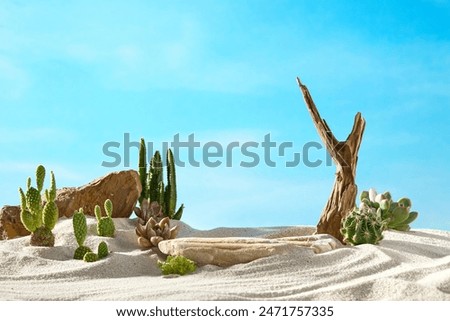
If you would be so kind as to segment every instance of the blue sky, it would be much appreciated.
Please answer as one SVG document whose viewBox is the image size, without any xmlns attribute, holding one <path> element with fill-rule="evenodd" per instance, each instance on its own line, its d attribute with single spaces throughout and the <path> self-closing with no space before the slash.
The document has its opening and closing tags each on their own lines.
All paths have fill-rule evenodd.
<svg viewBox="0 0 450 321">
<path fill-rule="evenodd" d="M 103 145 L 111 141 L 122 144 L 126 132 L 134 142 L 142 137 L 158 146 L 163 142 L 171 142 L 177 133 L 185 141 L 191 133 L 203 145 L 210 141 L 220 142 L 225 147 L 232 142 L 262 142 L 268 133 L 276 144 L 292 142 L 296 152 L 309 142 L 320 142 L 295 81 L 297 75 L 307 85 L 320 111 L 338 138 L 345 139 L 351 129 L 354 116 L 359 110 L 368 123 L 359 156 L 357 183 L 361 190 L 373 187 L 380 191 L 390 190 L 395 198 L 409 196 L 420 216 L 412 227 L 450 230 L 450 214 L 447 203 L 449 192 L 450 80 L 450 1 L 357 1 L 33 1 L 1 1 L 0 10 L 0 204 L 19 204 L 17 190 L 40 162 L 55 173 L 58 186 L 79 186 L 111 171 L 125 169 L 124 162 L 113 169 L 101 165 L 112 160 L 103 153 Z M 315 225 L 331 191 L 335 170 L 334 166 L 309 167 L 302 163 L 292 169 L 283 165 L 293 150 L 284 157 L 271 156 L 278 165 L 272 168 L 263 163 L 253 168 L 242 168 L 238 161 L 249 159 L 234 150 L 232 167 L 220 166 L 216 168 L 186 166 L 178 169 L 179 200 L 187 205 L 183 220 L 197 228 L 211 228 L 222 226 Z M 311 151 L 311 159 L 326 159 L 324 150 Z M 137 149 L 131 149 L 131 168 L 137 167 Z M 194 157 L 201 161 L 202 151 L 197 150 Z M 262 156 L 262 148 L 254 149 Z M 187 153 L 180 155 L 187 162 Z"/>
</svg>

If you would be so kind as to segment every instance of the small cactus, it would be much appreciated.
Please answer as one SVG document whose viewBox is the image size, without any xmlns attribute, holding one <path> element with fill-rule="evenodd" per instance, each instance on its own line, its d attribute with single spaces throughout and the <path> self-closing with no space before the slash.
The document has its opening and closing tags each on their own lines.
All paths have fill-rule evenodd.
<svg viewBox="0 0 450 321">
<path fill-rule="evenodd" d="M 105 202 L 104 206 L 107 217 L 102 217 L 102 214 L 100 206 L 98 205 L 95 206 L 95 215 L 97 219 L 98 223 L 97 226 L 97 232 L 99 236 L 109 237 L 113 237 L 115 232 L 115 227 L 114 222 L 112 218 L 113 206 L 111 200 L 107 199 Z"/>
<path fill-rule="evenodd" d="M 86 238 L 87 234 L 87 227 L 86 218 L 82 208 L 80 208 L 79 211 L 75 211 L 72 220 L 73 227 L 74 233 L 77 243 L 79 246 L 75 251 L 74 255 L 74 259 L 79 260 L 83 260 L 85 254 L 93 251 L 88 247 L 84 246 L 84 242 Z"/>
<path fill-rule="evenodd" d="M 92 252 L 88 252 L 84 255 L 83 259 L 85 262 L 92 263 L 98 261 L 99 258 L 97 254 Z"/>
<path fill-rule="evenodd" d="M 102 241 L 98 246 L 98 259 L 102 259 L 108 256 L 109 254 L 109 252 L 108 247 L 106 242 Z"/>
<path fill-rule="evenodd" d="M 58 220 L 59 216 L 58 208 L 55 202 L 56 194 L 56 184 L 54 174 L 55 173 L 51 172 L 51 184 L 50 189 L 45 190 L 46 202 L 44 206 L 43 205 L 41 194 L 43 189 L 46 171 L 44 166 L 39 165 L 36 170 L 36 188 L 31 186 L 31 178 L 29 177 L 27 181 L 27 191 L 26 193 L 19 187 L 19 193 L 21 201 L 21 221 L 26 229 L 31 233 L 31 245 L 36 246 L 42 246 L 53 247 L 55 240 L 52 230 L 55 226 Z"/>
<path fill-rule="evenodd" d="M 72 257 L 76 260 L 83 260 L 85 255 L 86 254 L 93 251 L 88 247 L 84 246 L 80 246 L 75 250 L 74 255 L 74 257 Z"/>
<path fill-rule="evenodd" d="M 381 213 L 381 209 L 376 210 L 365 204 L 359 208 L 354 208 L 342 221 L 342 227 L 340 231 L 344 238 L 345 243 L 354 245 L 365 244 L 378 244 L 383 238 L 383 232 L 386 227 L 386 223 L 382 220 Z"/>
</svg>

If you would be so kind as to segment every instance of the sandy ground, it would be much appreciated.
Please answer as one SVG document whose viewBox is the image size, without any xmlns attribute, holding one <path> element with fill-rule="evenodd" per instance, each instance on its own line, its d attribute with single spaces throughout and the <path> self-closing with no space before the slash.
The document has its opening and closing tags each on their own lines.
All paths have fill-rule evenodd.
<svg viewBox="0 0 450 321">
<path fill-rule="evenodd" d="M 434 230 L 415 230 L 405 233 L 390 231 L 385 232 L 385 238 L 379 246 L 367 245 L 340 248 L 323 254 L 315 254 L 309 249 L 300 249 L 289 254 L 259 259 L 250 263 L 237 265 L 227 268 L 208 266 L 201 267 L 193 274 L 181 277 L 163 277 L 157 266 L 158 256 L 150 250 L 144 251 L 137 248 L 134 228 L 135 220 L 115 219 L 117 234 L 115 238 L 103 238 L 95 236 L 95 219 L 88 218 L 89 234 L 86 244 L 94 248 L 103 240 L 107 241 L 112 252 L 108 258 L 94 263 L 72 260 L 73 253 L 77 246 L 73 233 L 71 220 L 61 219 L 55 228 L 56 243 L 54 248 L 29 247 L 29 237 L 0 242 L 0 300 L 152 300 L 382 300 L 450 300 L 450 232 Z M 182 222 L 180 237 L 224 237 L 233 236 L 270 238 L 311 234 L 315 230 L 311 227 L 235 228 L 222 228 L 206 231 L 195 230 Z"/>
</svg>

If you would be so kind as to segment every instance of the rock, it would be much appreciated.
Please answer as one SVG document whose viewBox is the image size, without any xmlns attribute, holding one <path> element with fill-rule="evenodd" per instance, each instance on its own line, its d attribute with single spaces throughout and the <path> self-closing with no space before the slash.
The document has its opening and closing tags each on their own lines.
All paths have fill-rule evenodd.
<svg viewBox="0 0 450 321">
<path fill-rule="evenodd" d="M 104 201 L 109 198 L 113 204 L 113 218 L 126 218 L 130 217 L 140 195 L 142 189 L 138 173 L 132 169 L 127 171 L 114 172 L 97 179 L 86 185 L 76 188 L 64 188 L 57 191 L 57 196 L 55 202 L 58 207 L 60 217 L 71 217 L 75 211 L 82 207 L 85 214 L 94 216 L 94 211 L 95 205 L 99 205 L 103 208 Z M 4 206 L 0 212 L 0 239 L 10 239 L 16 237 L 25 236 L 30 234 L 23 226 L 20 219 L 20 206 Z"/>
<path fill-rule="evenodd" d="M 294 250 L 298 250 L 299 247 L 317 253 L 322 253 L 331 250 L 340 246 L 340 242 L 328 235 L 315 235 L 311 236 L 292 237 L 275 239 L 229 237 L 231 238 L 182 238 L 160 242 L 158 247 L 161 252 L 168 255 L 181 255 L 194 261 L 199 265 L 205 265 L 210 264 L 225 267 L 231 266 L 237 264 L 247 263 L 260 258 L 287 253 Z"/>
<path fill-rule="evenodd" d="M 113 204 L 113 218 L 126 218 L 130 217 L 140 195 L 142 189 L 138 173 L 132 169 L 127 171 L 113 172 L 103 177 L 99 178 L 84 186 L 77 188 L 64 188 L 57 191 L 57 196 L 55 201 L 58 207 L 60 216 L 71 217 L 75 210 L 83 208 L 85 214 L 95 216 L 94 211 L 95 205 L 101 205 L 103 212 L 103 203 L 109 198 Z"/>
<path fill-rule="evenodd" d="M 26 230 L 21 222 L 20 217 L 20 210 L 21 212 L 20 206 L 8 206 L 8 205 L 1 208 L 0 213 L 0 239 L 13 239 L 11 238 L 26 236 L 30 234 L 30 232 Z"/>
</svg>

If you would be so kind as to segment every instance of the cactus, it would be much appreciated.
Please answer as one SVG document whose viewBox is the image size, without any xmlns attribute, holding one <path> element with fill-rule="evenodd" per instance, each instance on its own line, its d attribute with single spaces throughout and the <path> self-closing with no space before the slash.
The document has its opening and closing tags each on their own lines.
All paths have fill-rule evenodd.
<svg viewBox="0 0 450 321">
<path fill-rule="evenodd" d="M 97 254 L 92 252 L 88 252 L 84 255 L 83 259 L 85 262 L 92 263 L 98 261 L 99 258 Z"/>
<path fill-rule="evenodd" d="M 406 198 L 402 198 L 396 202 L 392 201 L 391 193 L 387 192 L 378 195 L 374 189 L 370 189 L 369 191 L 363 191 L 360 198 L 363 204 L 376 209 L 380 208 L 382 219 L 387 222 L 387 228 L 403 231 L 410 231 L 410 225 L 418 216 L 418 212 L 409 212 L 412 205 L 411 199 Z"/>
<path fill-rule="evenodd" d="M 108 256 L 109 252 L 108 247 L 106 242 L 102 241 L 98 246 L 98 259 L 102 259 Z"/>
<path fill-rule="evenodd" d="M 182 256 L 168 256 L 165 262 L 158 261 L 158 266 L 161 270 L 164 275 L 176 274 L 180 275 L 184 275 L 190 273 L 195 272 L 197 267 L 194 261 Z"/>
<path fill-rule="evenodd" d="M 74 257 L 72 257 L 76 260 L 83 260 L 85 255 L 86 254 L 92 252 L 92 250 L 88 247 L 84 246 L 80 246 L 75 250 L 74 255 Z"/>
<path fill-rule="evenodd" d="M 147 159 L 146 152 L 147 154 L 146 148 L 145 141 L 142 137 L 140 142 L 139 157 L 139 172 L 140 180 L 142 188 L 141 194 L 139 198 L 139 204 L 141 205 L 143 201 L 143 200 L 148 198 L 147 177 L 148 176 L 147 171 L 147 164 L 146 157 Z"/>
<path fill-rule="evenodd" d="M 141 140 L 139 155 L 139 172 L 142 189 L 141 195 L 139 200 L 141 207 L 144 199 L 148 199 L 149 203 L 157 202 L 163 209 L 164 216 L 168 217 L 171 219 L 180 220 L 182 216 L 184 207 L 183 203 L 176 211 L 177 197 L 175 163 L 173 154 L 170 148 L 167 151 L 166 159 L 167 169 L 167 185 L 164 184 L 163 177 L 164 176 L 162 159 L 159 151 L 156 151 L 150 162 L 150 168 L 147 175 L 146 171 L 147 167 L 146 162 L 146 151 L 145 142 L 142 137 Z"/>
<path fill-rule="evenodd" d="M 31 245 L 36 246 L 42 246 L 53 247 L 55 239 L 52 230 L 55 226 L 58 220 L 59 216 L 58 208 L 55 202 L 56 194 L 56 183 L 54 173 L 51 171 L 51 184 L 50 189 L 45 190 L 46 202 L 44 206 L 42 200 L 41 195 L 44 183 L 46 171 L 44 166 L 39 165 L 36 170 L 36 188 L 31 186 L 31 178 L 29 177 L 27 181 L 27 191 L 25 194 L 21 187 L 19 189 L 19 193 L 21 201 L 21 213 L 20 215 L 21 221 L 26 229 L 31 233 Z"/>
<path fill-rule="evenodd" d="M 97 219 L 98 223 L 97 226 L 97 232 L 99 236 L 109 237 L 113 237 L 115 232 L 115 226 L 112 217 L 113 206 L 111 200 L 107 199 L 105 202 L 104 207 L 107 217 L 102 217 L 102 214 L 100 206 L 98 205 L 95 206 L 95 215 Z"/>
<path fill-rule="evenodd" d="M 148 248 L 157 247 L 160 242 L 164 240 L 174 239 L 177 235 L 178 231 L 178 226 L 170 228 L 170 221 L 168 217 L 163 218 L 159 223 L 151 216 L 144 226 L 140 221 L 136 228 L 136 233 L 138 237 L 138 244 L 143 248 Z"/>
<path fill-rule="evenodd" d="M 72 220 L 73 227 L 74 233 L 77 243 L 79 247 L 75 251 L 74 255 L 74 259 L 79 260 L 83 260 L 85 254 L 93 251 L 88 247 L 84 246 L 84 242 L 86 238 L 87 234 L 87 224 L 85 215 L 82 208 L 80 208 L 79 211 L 75 211 Z"/>
<path fill-rule="evenodd" d="M 344 238 L 345 243 L 354 245 L 365 244 L 378 244 L 383 238 L 382 234 L 386 227 L 386 223 L 382 220 L 381 213 L 381 209 L 376 210 L 365 204 L 359 208 L 354 208 L 342 221 L 342 226 L 340 231 Z"/>
</svg>

